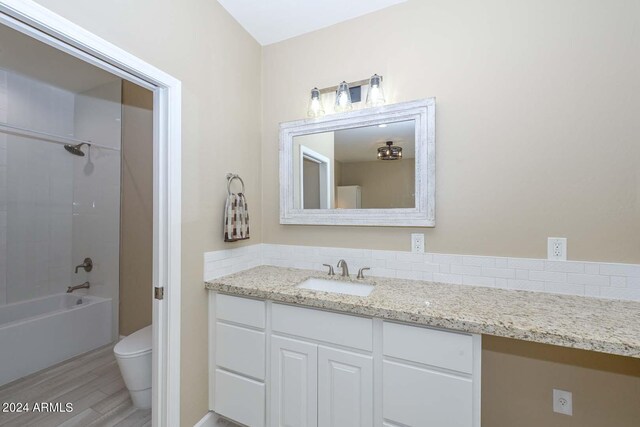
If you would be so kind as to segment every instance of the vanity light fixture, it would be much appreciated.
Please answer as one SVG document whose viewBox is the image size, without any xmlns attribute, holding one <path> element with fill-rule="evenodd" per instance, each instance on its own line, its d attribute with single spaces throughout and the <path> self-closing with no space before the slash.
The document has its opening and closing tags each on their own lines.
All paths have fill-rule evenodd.
<svg viewBox="0 0 640 427">
<path fill-rule="evenodd" d="M 352 108 L 351 93 L 350 95 L 349 85 L 344 81 L 338 85 L 336 92 L 335 111 L 341 112 L 351 110 Z"/>
<path fill-rule="evenodd" d="M 320 90 L 315 86 L 311 91 L 311 96 L 309 104 L 308 112 L 308 116 L 314 118 L 323 116 L 325 113 L 324 107 L 322 101 L 320 97 Z"/>
<path fill-rule="evenodd" d="M 387 141 L 385 146 L 377 148 L 377 158 L 380 160 L 395 160 L 402 159 L 402 148 L 398 146 L 393 145 L 393 141 Z"/>
<path fill-rule="evenodd" d="M 375 74 L 369 79 L 369 88 L 367 93 L 366 104 L 371 107 L 380 106 L 385 104 L 385 99 L 382 84 L 383 77 Z"/>
</svg>

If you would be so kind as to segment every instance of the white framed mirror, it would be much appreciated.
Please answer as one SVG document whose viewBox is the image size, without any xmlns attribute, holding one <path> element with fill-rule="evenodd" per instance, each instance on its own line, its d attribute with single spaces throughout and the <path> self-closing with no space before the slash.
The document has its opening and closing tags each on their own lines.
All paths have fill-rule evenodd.
<svg viewBox="0 0 640 427">
<path fill-rule="evenodd" d="M 427 99 L 341 113 L 320 118 L 282 123 L 280 127 L 280 224 L 390 226 L 435 226 L 435 98 Z"/>
</svg>

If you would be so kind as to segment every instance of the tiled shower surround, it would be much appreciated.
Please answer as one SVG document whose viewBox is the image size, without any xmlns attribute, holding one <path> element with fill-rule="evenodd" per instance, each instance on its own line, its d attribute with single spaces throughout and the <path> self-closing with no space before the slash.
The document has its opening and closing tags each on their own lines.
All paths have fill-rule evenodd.
<svg viewBox="0 0 640 427">
<path fill-rule="evenodd" d="M 288 245 L 259 244 L 230 249 L 204 253 L 204 281 L 261 265 L 268 265 L 326 271 L 322 264 L 335 264 L 341 259 L 347 260 L 351 273 L 357 273 L 358 268 L 371 266 L 370 276 L 376 276 L 431 281 L 446 283 L 522 290 L 640 301 L 640 265 L 597 262 L 565 261 L 551 261 L 540 259 L 428 253 L 421 254 L 408 252 Z"/>
</svg>

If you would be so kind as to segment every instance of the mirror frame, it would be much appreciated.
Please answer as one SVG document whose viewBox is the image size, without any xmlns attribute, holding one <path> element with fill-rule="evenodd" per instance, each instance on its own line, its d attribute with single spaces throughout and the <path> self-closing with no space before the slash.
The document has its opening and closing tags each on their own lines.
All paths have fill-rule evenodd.
<svg viewBox="0 0 640 427">
<path fill-rule="evenodd" d="M 435 227 L 435 97 L 421 100 L 363 109 L 329 115 L 318 119 L 309 119 L 280 123 L 280 224 L 317 225 L 384 226 L 406 226 Z M 296 209 L 294 205 L 293 148 L 294 137 L 304 135 L 415 119 L 415 208 L 365 209 Z"/>
</svg>

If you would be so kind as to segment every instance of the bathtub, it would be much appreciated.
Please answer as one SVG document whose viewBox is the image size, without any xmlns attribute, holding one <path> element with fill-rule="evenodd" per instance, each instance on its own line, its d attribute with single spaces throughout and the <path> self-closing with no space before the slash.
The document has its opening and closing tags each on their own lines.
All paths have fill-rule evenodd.
<svg viewBox="0 0 640 427">
<path fill-rule="evenodd" d="M 64 293 L 0 306 L 0 386 L 111 342 L 112 326 L 112 299 L 76 295 Z"/>
</svg>

